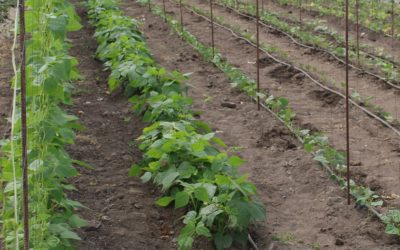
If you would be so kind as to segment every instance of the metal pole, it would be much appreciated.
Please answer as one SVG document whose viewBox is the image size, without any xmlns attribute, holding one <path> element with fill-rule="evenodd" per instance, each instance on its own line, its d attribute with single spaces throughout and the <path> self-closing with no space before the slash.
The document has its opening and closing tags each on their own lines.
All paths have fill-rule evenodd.
<svg viewBox="0 0 400 250">
<path fill-rule="evenodd" d="M 183 20 L 182 5 L 182 0 L 179 0 L 180 15 L 180 20 L 181 28 L 181 32 L 183 32 Z"/>
<path fill-rule="evenodd" d="M 151 0 L 148 0 L 148 8 L 150 12 L 151 10 Z"/>
<path fill-rule="evenodd" d="M 261 91 L 260 90 L 260 67 L 259 63 L 260 59 L 259 38 L 259 0 L 256 0 L 256 34 L 257 32 L 256 39 L 257 46 L 256 50 L 257 50 L 256 54 L 256 58 L 257 76 L 257 92 Z M 260 110 L 260 98 L 261 97 L 257 96 L 257 109 Z"/>
<path fill-rule="evenodd" d="M 23 216 L 24 238 L 24 250 L 29 250 L 29 220 L 28 187 L 28 158 L 27 151 L 28 147 L 27 138 L 27 120 L 26 85 L 26 61 L 25 38 L 25 4 L 24 0 L 20 0 L 19 9 L 19 13 L 20 41 L 21 63 L 21 67 L 20 71 L 21 77 L 21 126 L 22 148 L 22 153 L 23 187 Z"/>
<path fill-rule="evenodd" d="M 346 80 L 346 132 L 346 142 L 347 162 L 347 200 L 349 206 L 350 204 L 350 140 L 349 119 L 349 0 L 346 0 L 345 12 L 346 26 Z"/>
<path fill-rule="evenodd" d="M 214 29 L 213 12 L 213 0 L 210 0 L 210 8 L 211 24 L 211 35 L 212 49 L 212 53 L 214 59 L 215 53 L 214 36 Z"/>
<path fill-rule="evenodd" d="M 359 0 L 356 0 L 356 33 L 357 33 L 356 38 L 356 42 L 357 58 L 358 66 L 360 66 L 360 33 L 359 16 Z"/>
<path fill-rule="evenodd" d="M 164 17 L 164 21 L 167 22 L 166 9 L 165 0 L 163 0 L 163 7 Z"/>
</svg>

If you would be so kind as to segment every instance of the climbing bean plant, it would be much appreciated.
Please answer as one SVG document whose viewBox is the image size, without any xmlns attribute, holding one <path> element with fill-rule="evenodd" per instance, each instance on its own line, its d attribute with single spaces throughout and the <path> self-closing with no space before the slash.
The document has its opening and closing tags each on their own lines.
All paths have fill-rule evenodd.
<svg viewBox="0 0 400 250">
<path fill-rule="evenodd" d="M 66 184 L 66 179 L 78 175 L 77 171 L 73 165 L 73 161 L 65 150 L 65 146 L 74 142 L 74 130 L 82 128 L 77 122 L 77 117 L 68 114 L 59 106 L 71 104 L 71 92 L 73 88 L 72 82 L 80 77 L 76 68 L 77 60 L 68 55 L 69 44 L 66 40 L 68 32 L 80 29 L 79 20 L 71 4 L 63 0 L 27 0 L 25 16 L 27 37 L 26 46 L 27 108 L 29 201 L 30 245 L 30 249 L 73 249 L 73 241 L 81 238 L 72 230 L 85 225 L 85 221 L 75 214 L 75 210 L 83 206 L 78 202 L 67 198 L 65 191 L 74 190 L 73 186 Z M 1 195 L 2 205 L 2 235 L 6 249 L 20 249 L 23 236 L 21 195 L 22 191 L 21 155 L 21 117 L 19 96 L 17 95 L 14 113 L 14 119 L 10 121 L 13 125 L 13 131 L 9 139 L 1 141 L 1 156 L 0 160 L 2 189 Z M 19 73 L 14 80 L 12 86 L 18 94 L 20 88 Z"/>
</svg>

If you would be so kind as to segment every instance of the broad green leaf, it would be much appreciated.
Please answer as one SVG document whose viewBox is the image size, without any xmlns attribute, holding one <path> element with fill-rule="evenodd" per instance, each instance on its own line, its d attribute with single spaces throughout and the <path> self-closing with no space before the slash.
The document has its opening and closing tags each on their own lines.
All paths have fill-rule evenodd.
<svg viewBox="0 0 400 250">
<path fill-rule="evenodd" d="M 164 191 L 171 187 L 173 183 L 179 175 L 179 173 L 177 172 L 171 172 L 166 175 L 162 181 L 162 186 L 163 184 L 162 190 L 164 190 Z"/>
<path fill-rule="evenodd" d="M 79 228 L 83 227 L 87 225 L 87 221 L 81 218 L 77 215 L 75 214 L 70 217 L 68 221 L 69 221 L 70 226 L 73 228 Z"/>
<path fill-rule="evenodd" d="M 145 183 L 149 181 L 151 179 L 152 175 L 150 172 L 145 172 L 144 175 L 141 176 L 141 180 Z"/>
<path fill-rule="evenodd" d="M 196 232 L 199 236 L 200 235 L 207 237 L 211 237 L 211 235 L 210 230 L 206 227 L 205 226 L 203 222 L 199 222 L 196 227 Z"/>
<path fill-rule="evenodd" d="M 207 189 L 206 189 L 203 187 L 199 187 L 197 188 L 196 188 L 194 193 L 196 198 L 199 200 L 204 202 L 208 202 L 209 201 L 209 197 L 208 194 Z"/>
<path fill-rule="evenodd" d="M 231 156 L 228 161 L 229 164 L 234 167 L 238 167 L 242 165 L 242 163 L 243 165 L 245 161 L 239 157 L 237 156 Z"/>
<path fill-rule="evenodd" d="M 180 208 L 185 206 L 189 203 L 189 199 L 190 197 L 188 193 L 184 191 L 180 192 L 178 192 L 175 197 L 175 208 Z"/>
<path fill-rule="evenodd" d="M 174 198 L 169 196 L 165 196 L 161 198 L 156 201 L 156 204 L 163 207 L 168 206 L 174 199 Z"/>
<path fill-rule="evenodd" d="M 129 171 L 129 176 L 139 176 L 142 172 L 141 167 L 138 165 L 136 164 L 132 166 Z"/>
</svg>

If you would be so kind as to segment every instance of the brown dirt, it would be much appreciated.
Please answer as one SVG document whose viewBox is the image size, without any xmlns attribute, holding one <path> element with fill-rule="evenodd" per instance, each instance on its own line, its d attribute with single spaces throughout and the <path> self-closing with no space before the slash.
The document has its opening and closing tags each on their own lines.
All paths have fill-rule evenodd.
<svg viewBox="0 0 400 250">
<path fill-rule="evenodd" d="M 0 139 L 3 139 L 9 136 L 10 130 L 10 124 L 7 120 L 11 115 L 12 91 L 10 87 L 12 77 L 14 75 L 11 62 L 11 51 L 13 36 L 12 32 L 10 31 L 13 26 L 12 16 L 12 7 L 9 12 L 8 18 L 4 20 L 4 22 L 0 23 Z"/>
<path fill-rule="evenodd" d="M 366 173 L 360 184 L 368 186 L 377 182 L 382 188 L 382 194 L 397 194 L 400 189 L 400 156 L 395 145 L 399 139 L 393 132 L 352 106 L 350 112 L 352 161 L 363 163 L 359 166 L 352 166 L 352 171 Z M 326 101 L 319 98 L 310 98 L 315 92 L 323 90 L 307 79 L 299 79 L 297 84 L 286 84 L 296 82 L 292 77 L 289 82 L 283 73 L 282 77 L 276 78 L 270 76 L 270 72 L 274 71 L 279 65 L 273 64 L 261 70 L 261 87 L 268 90 L 275 96 L 282 96 L 287 98 L 298 117 L 298 121 L 302 121 L 311 124 L 328 136 L 333 146 L 339 150 L 345 150 L 345 123 L 344 100 L 340 100 L 337 105 L 326 105 Z M 254 64 L 255 48 L 243 42 L 239 42 L 229 31 L 216 27 L 215 32 L 215 41 L 216 47 L 227 60 L 254 79 L 256 78 Z M 184 8 L 184 26 L 202 42 L 209 44 L 210 24 L 204 20 L 199 23 L 198 16 Z M 167 10 L 174 13 L 175 19 L 179 19 L 179 9 L 177 5 L 168 1 Z M 387 202 L 400 208 L 400 199 L 396 199 Z M 224 20 L 234 23 L 236 19 L 224 14 Z M 202 5 L 200 4 L 191 0 L 191 4 Z M 301 123 L 299 127 L 305 127 Z"/>
<path fill-rule="evenodd" d="M 85 79 L 76 84 L 75 104 L 69 108 L 72 114 L 80 114 L 80 121 L 87 129 L 83 132 L 78 133 L 76 143 L 68 149 L 73 158 L 89 163 L 96 170 L 91 170 L 79 167 L 80 176 L 71 181 L 79 190 L 70 194 L 71 198 L 79 201 L 90 209 L 80 211 L 80 215 L 89 221 L 90 225 L 79 232 L 82 239 L 77 249 L 97 250 L 116 249 L 137 250 L 164 249 L 177 249 L 173 240 L 176 231 L 173 212 L 167 209 L 159 209 L 154 205 L 154 201 L 159 195 L 154 186 L 141 184 L 140 180 L 128 177 L 128 170 L 133 163 L 140 160 L 141 154 L 134 140 L 140 135 L 144 125 L 140 117 L 136 117 L 131 113 L 129 104 L 126 97 L 118 93 L 107 95 L 107 85 L 106 80 L 109 72 L 104 72 L 102 64 L 93 58 L 97 45 L 92 36 L 94 32 L 87 22 L 85 10 L 77 4 L 79 14 L 82 18 L 83 29 L 70 35 L 73 46 L 71 54 L 79 59 L 79 70 Z"/>
<path fill-rule="evenodd" d="M 282 151 L 282 140 L 288 140 L 295 144 L 294 139 L 288 137 L 289 133 L 268 113 L 263 111 L 258 112 L 255 105 L 244 95 L 232 90 L 226 77 L 217 69 L 208 63 L 203 62 L 193 49 L 170 31 L 160 18 L 149 13 L 146 7 L 140 7 L 136 2 L 125 0 L 124 4 L 126 14 L 144 21 L 143 30 L 150 48 L 158 62 L 169 70 L 176 69 L 184 73 L 192 72 L 189 81 L 189 95 L 195 99 L 194 108 L 203 111 L 200 118 L 209 123 L 230 146 L 238 146 L 242 148 L 239 153 L 247 162 L 242 171 L 249 173 L 251 180 L 255 183 L 268 210 L 268 221 L 256 228 L 253 233 L 261 249 L 311 249 L 319 245 L 321 249 L 372 249 L 397 249 L 393 239 L 385 235 L 381 224 L 369 218 L 364 211 L 359 211 L 345 204 L 344 192 L 340 190 L 300 147 L 291 147 Z M 209 34 L 196 17 L 185 12 L 185 25 L 197 35 L 204 34 L 203 38 Z M 222 37 L 227 50 L 235 51 L 237 57 L 246 62 L 248 57 L 244 55 L 232 45 L 235 41 L 229 37 L 217 35 L 217 45 L 220 49 Z M 226 101 L 237 103 L 236 109 L 221 107 L 221 103 Z M 265 147 L 259 147 L 257 140 L 269 138 L 269 144 Z M 168 10 L 178 14 L 176 7 L 167 4 Z M 276 239 L 271 243 L 270 238 Z"/>
</svg>

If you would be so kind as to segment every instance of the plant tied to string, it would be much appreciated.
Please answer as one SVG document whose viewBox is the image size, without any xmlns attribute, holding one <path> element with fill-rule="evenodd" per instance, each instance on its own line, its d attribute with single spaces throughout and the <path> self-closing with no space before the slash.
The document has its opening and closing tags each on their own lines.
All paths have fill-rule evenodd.
<svg viewBox="0 0 400 250">
<path fill-rule="evenodd" d="M 74 130 L 82 128 L 77 122 L 77 117 L 65 113 L 59 106 L 71 103 L 72 82 L 80 77 L 76 67 L 78 61 L 67 54 L 69 46 L 65 39 L 68 32 L 80 29 L 79 20 L 72 5 L 63 0 L 27 0 L 25 4 L 26 34 L 28 39 L 25 43 L 26 59 L 26 92 L 27 152 L 27 176 L 29 188 L 28 198 L 29 212 L 28 216 L 30 233 L 30 240 L 25 246 L 34 249 L 73 249 L 73 241 L 81 239 L 73 230 L 87 224 L 74 211 L 84 206 L 78 202 L 68 199 L 65 192 L 69 190 L 74 190 L 74 187 L 65 183 L 66 179 L 77 175 L 73 162 L 63 147 L 73 143 L 75 137 Z M 17 96 L 15 108 L 13 112 L 13 133 L 9 139 L 1 142 L 2 155 L 0 159 L 1 171 L 1 180 L 4 185 L 2 195 L 3 204 L 2 233 L 6 249 L 15 249 L 22 245 L 22 222 L 21 213 L 16 214 L 21 208 L 13 209 L 17 204 L 14 199 L 21 200 L 22 193 L 21 148 L 22 143 L 21 132 L 21 100 Z M 21 75 L 17 74 L 13 86 L 17 94 L 21 88 Z"/>
</svg>

